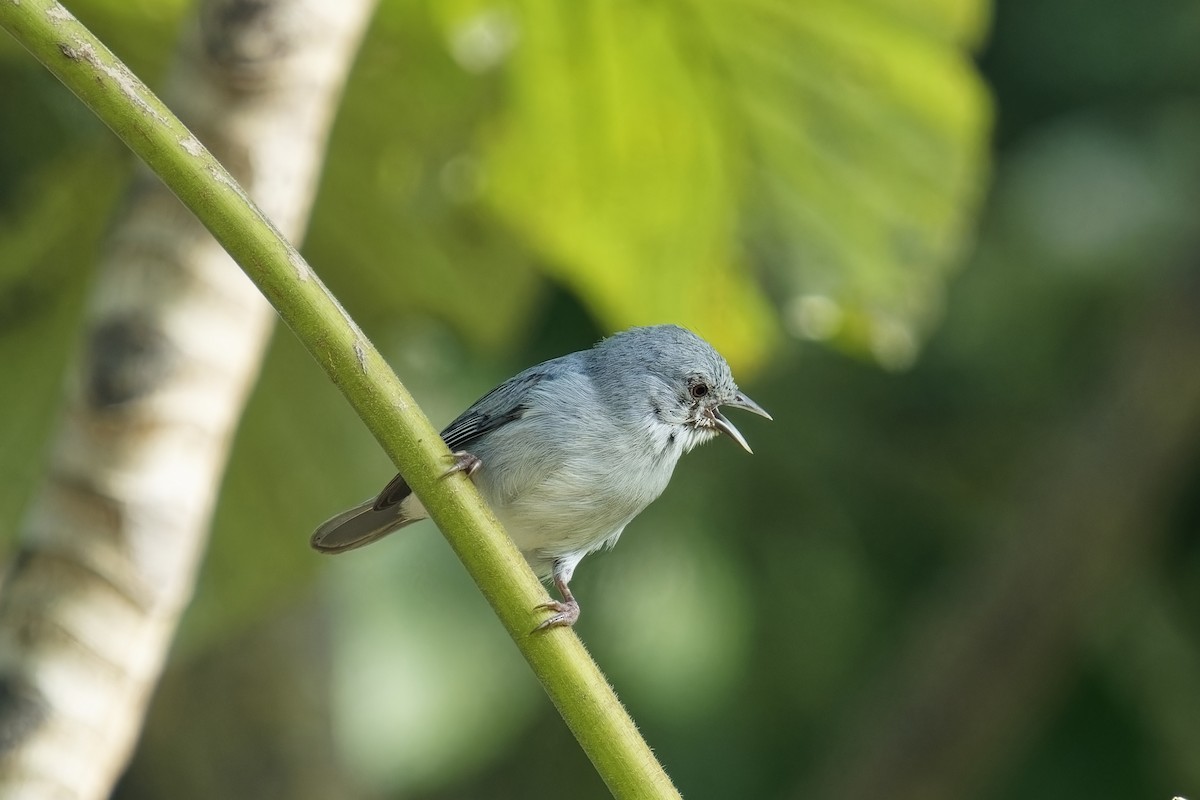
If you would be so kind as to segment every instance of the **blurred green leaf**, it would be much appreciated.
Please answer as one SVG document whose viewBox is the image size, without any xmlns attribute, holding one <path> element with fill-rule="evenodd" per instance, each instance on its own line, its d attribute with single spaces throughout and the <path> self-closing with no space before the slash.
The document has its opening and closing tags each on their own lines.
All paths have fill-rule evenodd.
<svg viewBox="0 0 1200 800">
<path fill-rule="evenodd" d="M 991 4 L 976 0 L 894 0 L 863 0 L 862 7 L 868 8 L 882 17 L 892 15 L 899 24 L 919 30 L 930 37 L 950 43 L 976 45 L 985 33 L 989 20 Z"/>
<path fill-rule="evenodd" d="M 709 75 L 696 71 L 682 42 L 676 9 L 665 3 L 596 2 L 589 0 L 569 4 L 523 3 L 517 7 L 518 46 L 507 72 L 509 92 L 496 127 L 485 138 L 485 193 L 493 207 L 545 254 L 549 272 L 574 289 L 609 328 L 669 320 L 689 325 L 709 336 L 735 361 L 758 360 L 771 340 L 772 313 L 744 261 L 733 252 L 739 209 L 740 165 L 732 158 Z"/>
<path fill-rule="evenodd" d="M 460 1 L 442 4 L 456 57 L 467 69 L 484 69 L 513 51 L 505 72 L 507 94 L 495 126 L 485 132 L 484 195 L 495 210 L 545 255 L 548 270 L 576 291 L 610 328 L 669 319 L 691 325 L 709 336 L 736 362 L 757 361 L 770 346 L 775 319 L 753 270 L 761 270 L 787 303 L 793 332 L 867 348 L 885 363 L 906 364 L 940 305 L 942 281 L 958 254 L 981 193 L 989 104 L 963 46 L 979 38 L 988 6 L 979 0 L 819 2 L 699 0 L 655 3 L 599 0 L 554 4 L 530 0 L 503 6 Z M 824 318 L 812 321 L 812 296 L 823 298 Z"/>
<path fill-rule="evenodd" d="M 763 218 L 761 236 L 771 244 L 765 259 L 793 299 L 790 322 L 805 336 L 836 336 L 853 345 L 867 347 L 886 364 L 910 361 L 920 335 L 939 310 L 944 277 L 959 254 L 981 192 L 989 114 L 985 92 L 959 45 L 929 35 L 930 26 L 878 10 L 877 4 L 817 2 L 798 4 L 759 0 L 748 14 L 708 15 L 708 28 L 734 79 L 743 133 L 753 154 L 752 196 Z M 833 318 L 814 329 L 804 299 L 815 296 L 832 300 Z"/>
</svg>

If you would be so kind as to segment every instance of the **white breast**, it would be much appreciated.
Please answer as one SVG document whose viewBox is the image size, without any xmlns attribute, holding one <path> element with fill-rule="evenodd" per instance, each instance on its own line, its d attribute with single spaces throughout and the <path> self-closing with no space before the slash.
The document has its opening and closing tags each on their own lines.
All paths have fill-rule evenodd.
<svg viewBox="0 0 1200 800">
<path fill-rule="evenodd" d="M 520 550 L 539 574 L 548 575 L 556 559 L 578 559 L 588 552 L 614 543 L 626 525 L 665 490 L 680 455 L 706 437 L 702 433 L 652 420 L 634 428 L 602 414 L 584 421 L 576 409 L 599 407 L 590 396 L 590 383 L 557 388 L 551 401 L 531 408 L 525 416 L 487 435 L 474 450 L 484 463 L 474 480 Z"/>
</svg>

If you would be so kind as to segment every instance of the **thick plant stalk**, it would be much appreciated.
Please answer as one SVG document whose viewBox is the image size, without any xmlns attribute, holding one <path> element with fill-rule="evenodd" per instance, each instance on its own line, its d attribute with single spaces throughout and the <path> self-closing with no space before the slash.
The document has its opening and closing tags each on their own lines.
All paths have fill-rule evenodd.
<svg viewBox="0 0 1200 800">
<path fill-rule="evenodd" d="M 233 432 L 273 327 L 274 312 L 206 230 L 144 167 L 135 178 L 99 266 L 87 309 L 85 349 L 69 379 L 68 394 L 44 480 L 24 520 L 16 558 L 0 595 L 0 797 L 106 798 L 131 752 L 181 612 L 189 600 Z M 249 192 L 288 236 L 303 236 L 333 111 L 375 0 L 204 0 L 182 43 L 167 91 L 196 134 L 232 165 Z M 152 119 L 162 112 L 137 100 L 133 76 L 103 59 L 99 47 L 68 34 L 78 24 L 57 3 L 17 4 L 4 0 L 4 10 L 38 14 L 47 35 L 58 35 L 57 57 L 92 73 L 126 97 L 129 115 Z M 195 138 L 182 146 L 200 151 Z"/>
<path fill-rule="evenodd" d="M 0 25 L 6 28 L 115 132 L 169 186 L 243 268 L 347 398 L 413 488 L 501 620 L 612 793 L 622 800 L 649 800 L 680 797 L 573 631 L 562 629 L 530 634 L 539 619 L 533 610 L 547 595 L 465 476 L 442 479 L 451 456 L 439 436 L 379 354 L 330 295 L 297 252 L 285 241 L 222 167 L 145 87 L 62 7 L 47 0 L 0 0 Z"/>
</svg>

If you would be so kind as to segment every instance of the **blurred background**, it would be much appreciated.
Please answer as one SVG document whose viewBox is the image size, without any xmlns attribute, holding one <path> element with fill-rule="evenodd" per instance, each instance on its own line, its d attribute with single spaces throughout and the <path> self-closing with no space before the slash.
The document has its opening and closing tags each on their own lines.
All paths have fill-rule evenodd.
<svg viewBox="0 0 1200 800">
<path fill-rule="evenodd" d="M 980 0 L 506 2 L 383 0 L 347 88 L 304 253 L 440 426 L 510 373 L 633 324 L 680 321 L 713 341 L 775 421 L 737 420 L 756 454 L 719 440 L 684 459 L 667 494 L 631 525 L 615 551 L 587 558 L 571 585 L 586 610 L 577 628 L 686 798 L 964 798 L 1159 797 L 1200 794 L 1200 200 L 1200 8 L 1182 0 L 1008 0 L 991 7 Z M 306 537 L 328 515 L 377 491 L 393 470 L 336 391 L 287 332 L 280 330 L 239 433 L 202 577 L 119 798 L 605 798 L 606 791 L 434 526 L 425 523 L 369 549 L 330 560 L 309 551 Z M 39 64 L 5 38 L 0 50 L 0 529 L 7 538 L 35 484 L 96 250 L 132 167 L 129 155 Z M 182 0 L 77 0 L 71 9 L 153 86 L 188 7 Z"/>
</svg>

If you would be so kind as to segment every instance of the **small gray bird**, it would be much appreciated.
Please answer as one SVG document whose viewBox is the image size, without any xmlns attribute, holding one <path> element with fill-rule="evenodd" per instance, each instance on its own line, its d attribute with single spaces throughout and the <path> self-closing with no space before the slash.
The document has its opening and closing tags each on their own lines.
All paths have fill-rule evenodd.
<svg viewBox="0 0 1200 800">
<path fill-rule="evenodd" d="M 442 432 L 442 437 L 457 459 L 453 471 L 466 471 L 536 574 L 552 580 L 562 598 L 537 607 L 555 612 L 537 628 L 574 625 L 580 607 L 568 588 L 574 570 L 586 554 L 615 544 L 627 524 L 663 492 L 681 455 L 722 432 L 751 452 L 745 438 L 720 411 L 721 406 L 745 409 L 770 419 L 770 414 L 738 390 L 726 361 L 704 339 L 676 325 L 634 328 L 601 341 L 591 349 L 553 359 L 523 371 L 481 398 Z M 375 497 L 326 521 L 312 534 L 311 545 L 322 553 L 337 553 L 363 546 L 428 515 L 418 499 L 399 474 Z"/>
</svg>

